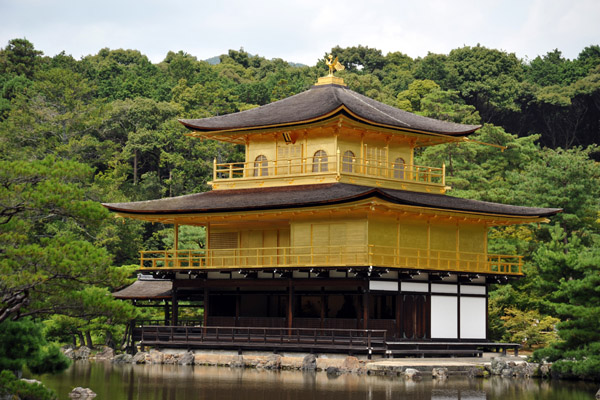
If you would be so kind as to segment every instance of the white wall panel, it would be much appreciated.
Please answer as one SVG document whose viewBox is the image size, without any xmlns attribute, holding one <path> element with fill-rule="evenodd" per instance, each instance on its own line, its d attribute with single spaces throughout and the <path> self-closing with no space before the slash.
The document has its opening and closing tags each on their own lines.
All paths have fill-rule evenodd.
<svg viewBox="0 0 600 400">
<path fill-rule="evenodd" d="M 458 293 L 458 288 L 456 284 L 432 284 L 431 287 L 431 292 L 434 293 Z"/>
<path fill-rule="evenodd" d="M 404 292 L 428 292 L 429 290 L 429 284 L 427 283 L 413 282 L 401 282 L 401 291 Z"/>
<path fill-rule="evenodd" d="M 458 316 L 457 297 L 451 296 L 439 296 L 431 295 L 431 338 L 457 338 L 458 320 Z"/>
<path fill-rule="evenodd" d="M 486 293 L 486 288 L 487 287 L 483 286 L 462 285 L 461 286 L 461 294 L 474 294 L 485 295 Z"/>
<path fill-rule="evenodd" d="M 486 339 L 486 298 L 470 297 L 461 297 L 460 304 L 460 331 L 461 339 Z"/>
<path fill-rule="evenodd" d="M 398 282 L 396 281 L 369 281 L 369 286 L 370 290 L 388 291 L 392 291 L 397 292 L 398 290 Z"/>
</svg>

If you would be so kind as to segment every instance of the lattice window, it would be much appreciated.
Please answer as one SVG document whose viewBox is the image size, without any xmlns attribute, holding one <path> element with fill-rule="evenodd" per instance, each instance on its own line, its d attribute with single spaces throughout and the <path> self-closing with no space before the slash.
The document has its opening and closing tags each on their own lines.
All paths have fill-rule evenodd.
<svg viewBox="0 0 600 400">
<path fill-rule="evenodd" d="M 277 175 L 283 175 L 291 173 L 293 174 L 302 172 L 302 166 L 303 148 L 302 144 L 294 144 L 280 143 L 277 148 Z"/>
<path fill-rule="evenodd" d="M 365 159 L 367 166 L 367 170 L 368 174 L 378 176 L 387 176 L 387 147 L 381 147 L 371 146 L 365 145 Z"/>
<path fill-rule="evenodd" d="M 314 154 L 313 159 L 313 166 L 312 171 L 315 172 L 327 172 L 328 170 L 328 158 L 327 153 L 323 150 L 319 150 Z"/>
<path fill-rule="evenodd" d="M 394 178 L 397 179 L 404 179 L 405 175 L 405 162 L 403 158 L 397 158 L 394 162 L 393 168 L 394 172 Z"/>
<path fill-rule="evenodd" d="M 256 157 L 254 164 L 254 170 L 253 175 L 256 176 L 268 176 L 268 162 L 267 158 L 263 155 L 260 155 Z"/>
<path fill-rule="evenodd" d="M 344 152 L 342 159 L 342 171 L 345 172 L 353 172 L 353 164 L 355 161 L 355 155 L 352 151 L 348 150 Z"/>
<path fill-rule="evenodd" d="M 238 232 L 211 232 L 209 239 L 209 246 L 211 250 L 220 249 L 233 249 L 238 248 Z"/>
</svg>

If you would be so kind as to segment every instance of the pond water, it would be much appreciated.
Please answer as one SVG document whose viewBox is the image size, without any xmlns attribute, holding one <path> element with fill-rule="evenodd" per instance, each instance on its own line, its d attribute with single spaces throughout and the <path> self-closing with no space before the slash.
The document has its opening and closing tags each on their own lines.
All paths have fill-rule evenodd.
<svg viewBox="0 0 600 400">
<path fill-rule="evenodd" d="M 510 400 L 523 399 L 574 400 L 593 399 L 599 384 L 580 382 L 529 380 L 494 378 L 490 379 L 472 379 L 451 377 L 443 383 L 426 378 L 419 382 L 406 381 L 399 377 L 359 376 L 349 374 L 330 378 L 324 372 L 304 373 L 296 371 L 262 371 L 251 369 L 233 369 L 222 367 L 179 366 L 167 365 L 114 365 L 108 362 L 76 362 L 68 370 L 56 375 L 33 376 L 58 393 L 60 399 L 68 399 L 68 393 L 76 386 L 88 387 L 98 394 L 97 400 L 176 400 L 199 399 L 239 400 L 250 399 L 320 400 L 387 399 L 434 400 L 472 400 L 495 399 Z"/>
</svg>

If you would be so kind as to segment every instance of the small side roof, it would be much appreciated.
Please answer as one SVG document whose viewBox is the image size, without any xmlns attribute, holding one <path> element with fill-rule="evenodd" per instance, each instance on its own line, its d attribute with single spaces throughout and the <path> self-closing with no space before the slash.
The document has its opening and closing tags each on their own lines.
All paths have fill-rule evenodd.
<svg viewBox="0 0 600 400">
<path fill-rule="evenodd" d="M 226 131 L 235 132 L 260 128 L 292 126 L 328 118 L 338 113 L 345 113 L 350 117 L 374 125 L 395 128 L 406 129 L 419 132 L 458 136 L 468 135 L 479 129 L 481 125 L 467 125 L 437 120 L 421 116 L 387 105 L 355 92 L 344 86 L 331 84 L 315 86 L 304 92 L 257 108 L 235 113 L 201 119 L 181 119 L 181 123 L 191 130 L 202 132 L 222 132 Z"/>
<path fill-rule="evenodd" d="M 134 300 L 166 299 L 170 299 L 172 295 L 172 282 L 167 280 L 147 280 L 139 279 L 129 286 L 111 294 L 117 299 Z"/>
<path fill-rule="evenodd" d="M 523 217 L 547 217 L 562 211 L 558 208 L 542 208 L 517 206 L 453 197 L 447 195 L 370 187 L 341 183 L 226 190 L 218 190 L 176 197 L 147 201 L 124 203 L 104 203 L 103 205 L 111 211 L 129 214 L 170 214 L 211 213 L 310 207 L 324 205 L 341 204 L 374 197 L 397 204 L 456 211 Z"/>
</svg>

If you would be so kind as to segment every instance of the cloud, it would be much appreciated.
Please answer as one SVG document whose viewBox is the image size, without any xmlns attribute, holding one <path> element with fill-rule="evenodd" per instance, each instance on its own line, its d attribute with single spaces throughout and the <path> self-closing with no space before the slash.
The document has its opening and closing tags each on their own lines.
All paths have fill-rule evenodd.
<svg viewBox="0 0 600 400">
<path fill-rule="evenodd" d="M 147 0 L 90 2 L 82 1 L 0 0 L 0 13 L 4 16 L 0 31 L 0 40 L 4 43 L 13 38 L 26 37 L 48 56 L 64 50 L 77 58 L 98 52 L 102 47 L 138 49 L 154 62 L 160 62 L 169 51 L 182 50 L 203 59 L 243 47 L 248 52 L 270 58 L 276 57 L 312 65 L 333 47 L 339 45 L 343 47 L 363 45 L 380 49 L 383 53 L 399 51 L 414 57 L 425 56 L 428 52 L 447 53 L 454 48 L 479 44 L 516 53 L 520 57 L 535 57 L 558 47 L 569 58 L 575 57 L 585 46 L 599 43 L 600 27 L 596 20 L 600 13 L 600 3 L 595 0 L 424 0 L 418 1 L 348 0 L 344 2 L 259 0 L 227 0 L 211 2 Z"/>
</svg>

